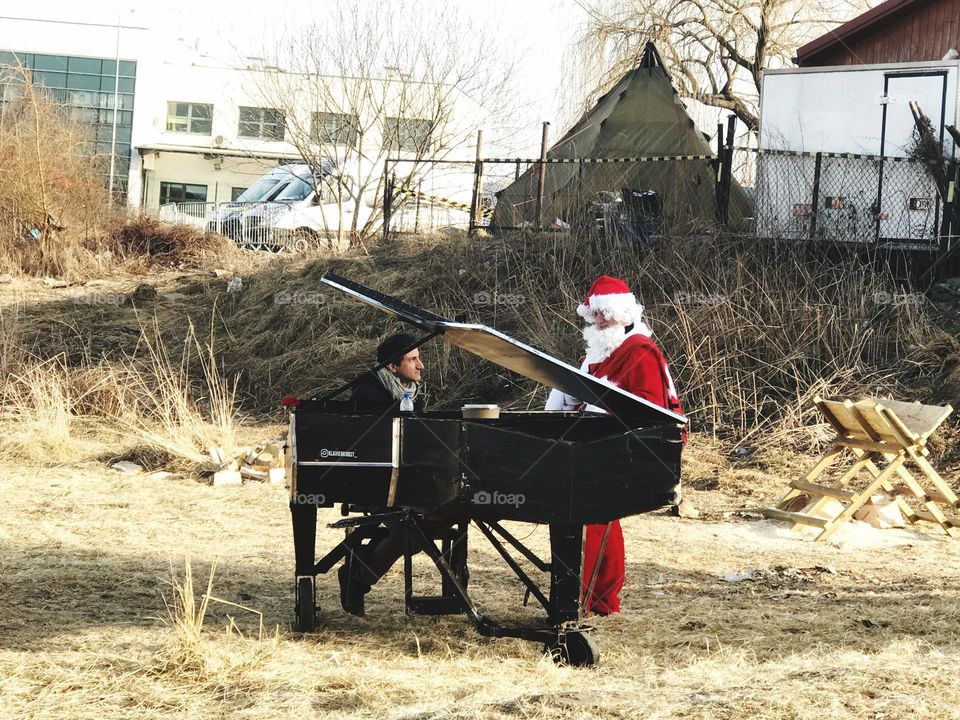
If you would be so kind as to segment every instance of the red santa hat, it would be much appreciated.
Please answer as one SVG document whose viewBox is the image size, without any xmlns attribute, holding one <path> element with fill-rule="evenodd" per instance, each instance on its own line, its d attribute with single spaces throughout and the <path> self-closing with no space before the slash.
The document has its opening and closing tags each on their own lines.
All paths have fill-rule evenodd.
<svg viewBox="0 0 960 720">
<path fill-rule="evenodd" d="M 595 313 L 602 313 L 607 317 L 625 325 L 636 325 L 642 322 L 643 306 L 639 304 L 626 283 L 619 279 L 604 275 L 599 277 L 588 290 L 585 302 L 577 307 L 577 314 L 583 318 L 589 323 L 595 323 Z"/>
</svg>

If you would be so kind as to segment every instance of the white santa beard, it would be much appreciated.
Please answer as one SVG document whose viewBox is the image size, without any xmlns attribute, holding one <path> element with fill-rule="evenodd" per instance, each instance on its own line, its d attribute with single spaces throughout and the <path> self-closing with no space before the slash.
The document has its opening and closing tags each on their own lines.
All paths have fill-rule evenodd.
<svg viewBox="0 0 960 720">
<path fill-rule="evenodd" d="M 601 362 L 609 357 L 623 342 L 627 336 L 624 325 L 613 325 L 603 330 L 594 324 L 588 324 L 582 331 L 586 346 L 586 363 L 591 364 Z"/>
</svg>

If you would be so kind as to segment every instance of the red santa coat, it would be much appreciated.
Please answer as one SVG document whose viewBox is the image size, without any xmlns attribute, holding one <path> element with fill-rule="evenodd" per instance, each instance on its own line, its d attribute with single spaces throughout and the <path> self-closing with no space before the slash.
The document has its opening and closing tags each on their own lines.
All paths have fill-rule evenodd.
<svg viewBox="0 0 960 720">
<path fill-rule="evenodd" d="M 633 333 L 626 336 L 622 344 L 607 358 L 601 362 L 587 365 L 585 369 L 593 376 L 604 379 L 637 396 L 668 409 L 679 408 L 676 390 L 665 361 L 657 345 L 647 335 Z M 625 552 L 622 531 L 619 521 L 613 521 L 608 532 L 606 524 L 588 525 L 586 529 L 582 583 L 585 596 L 596 565 L 599 561 L 596 580 L 590 597 L 584 597 L 585 611 L 603 614 L 620 612 L 619 593 L 625 580 Z M 602 538 L 607 535 L 605 546 Z"/>
</svg>

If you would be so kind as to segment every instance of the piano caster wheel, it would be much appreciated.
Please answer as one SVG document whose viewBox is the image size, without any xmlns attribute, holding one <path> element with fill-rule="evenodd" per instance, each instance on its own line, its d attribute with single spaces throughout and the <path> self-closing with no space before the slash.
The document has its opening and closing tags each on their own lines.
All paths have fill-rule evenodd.
<svg viewBox="0 0 960 720">
<path fill-rule="evenodd" d="M 600 656 L 599 650 L 588 633 L 580 632 L 568 632 L 563 634 L 553 643 L 546 646 L 556 664 L 583 667 L 592 666 L 598 663 Z"/>
<path fill-rule="evenodd" d="M 296 594 L 295 625 L 295 631 L 304 633 L 313 631 L 316 627 L 315 614 L 315 596 L 313 579 L 308 577 L 300 577 L 297 582 Z"/>
</svg>

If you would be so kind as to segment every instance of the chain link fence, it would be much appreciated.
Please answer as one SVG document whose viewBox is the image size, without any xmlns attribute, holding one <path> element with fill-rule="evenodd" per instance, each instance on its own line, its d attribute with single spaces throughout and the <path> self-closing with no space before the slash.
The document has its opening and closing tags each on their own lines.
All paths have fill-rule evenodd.
<svg viewBox="0 0 960 720">
<path fill-rule="evenodd" d="M 386 164 L 387 179 L 384 194 L 384 224 L 386 233 L 412 233 L 429 232 L 445 228 L 469 229 L 479 224 L 471 213 L 476 177 L 476 163 L 472 161 L 439 160 L 435 161 L 415 160 L 388 160 Z"/>
<path fill-rule="evenodd" d="M 472 162 L 407 163 L 389 160 L 384 229 L 388 232 L 415 232 L 445 227 L 508 229 L 573 229 L 577 231 L 596 231 L 637 241 L 650 241 L 660 234 L 715 224 L 720 203 L 729 202 L 729 221 L 741 231 L 753 215 L 748 197 L 737 184 L 725 194 L 717 190 L 717 158 L 711 154 L 655 157 L 550 159 L 544 162 L 528 158 L 487 158 Z"/>
<path fill-rule="evenodd" d="M 887 247 L 949 250 L 955 243 L 955 225 L 951 183 L 956 177 L 956 164 L 945 162 L 941 168 L 915 159 L 864 155 L 738 149 L 735 165 L 739 164 L 741 177 L 754 177 L 755 233 L 758 237 L 821 241 Z"/>
</svg>

